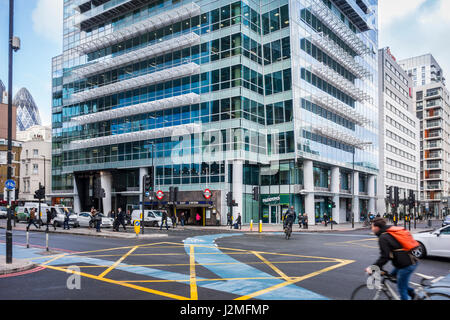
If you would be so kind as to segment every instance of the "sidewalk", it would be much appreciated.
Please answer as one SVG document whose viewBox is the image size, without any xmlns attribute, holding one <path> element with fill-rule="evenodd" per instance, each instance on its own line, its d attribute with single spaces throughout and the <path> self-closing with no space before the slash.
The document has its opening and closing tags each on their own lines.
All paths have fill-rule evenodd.
<svg viewBox="0 0 450 320">
<path fill-rule="evenodd" d="M 0 276 L 14 273 L 23 272 L 34 268 L 38 265 L 28 260 L 24 259 L 17 259 L 13 258 L 12 260 L 12 264 L 6 264 L 6 258 L 4 255 L 0 255 Z"/>
</svg>

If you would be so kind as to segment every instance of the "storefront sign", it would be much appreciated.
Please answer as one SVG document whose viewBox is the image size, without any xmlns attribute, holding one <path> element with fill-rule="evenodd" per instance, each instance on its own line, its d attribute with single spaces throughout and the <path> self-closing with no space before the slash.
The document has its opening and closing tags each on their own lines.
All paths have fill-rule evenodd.
<svg viewBox="0 0 450 320">
<path fill-rule="evenodd" d="M 280 196 L 275 196 L 277 197 L 271 197 L 263 199 L 262 200 L 263 204 L 278 204 L 280 201 Z"/>
</svg>

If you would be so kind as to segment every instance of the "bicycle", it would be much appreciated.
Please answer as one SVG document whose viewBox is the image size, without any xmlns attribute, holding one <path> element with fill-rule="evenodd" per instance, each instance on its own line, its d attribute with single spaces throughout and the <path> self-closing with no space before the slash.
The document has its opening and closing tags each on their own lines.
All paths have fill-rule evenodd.
<svg viewBox="0 0 450 320">
<path fill-rule="evenodd" d="M 396 290 L 396 286 L 391 285 L 396 283 L 396 279 L 386 272 L 381 272 L 380 275 L 381 279 L 379 284 L 370 285 L 367 283 L 356 288 L 352 293 L 351 300 L 400 300 L 400 297 Z M 419 273 L 414 273 L 422 279 L 419 284 L 412 282 L 409 283 L 417 287 L 414 289 L 415 296 L 413 300 L 450 300 L 450 296 L 443 293 L 433 292 L 429 292 L 426 290 L 430 289 L 432 284 L 442 279 L 442 277 L 436 278 L 431 276 L 427 276 Z M 430 283 L 426 285 L 425 281 L 430 281 Z M 439 288 L 439 286 L 434 288 Z"/>
<path fill-rule="evenodd" d="M 285 239 L 288 240 L 290 238 L 292 231 L 292 225 L 288 223 L 284 228 L 285 235 Z"/>
</svg>

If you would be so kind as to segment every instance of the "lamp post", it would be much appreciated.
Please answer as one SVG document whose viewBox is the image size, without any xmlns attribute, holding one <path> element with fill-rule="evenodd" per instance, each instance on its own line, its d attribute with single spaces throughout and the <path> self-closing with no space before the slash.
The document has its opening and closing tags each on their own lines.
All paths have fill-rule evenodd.
<svg viewBox="0 0 450 320">
<path fill-rule="evenodd" d="M 14 37 L 13 33 L 14 19 L 14 0 L 9 0 L 9 35 L 8 39 L 9 43 L 9 54 L 8 77 L 8 142 L 7 165 L 7 179 L 10 180 L 12 175 L 11 173 L 12 155 L 12 93 L 13 71 L 13 51 L 18 51 L 20 48 L 20 42 L 19 38 Z M 7 211 L 7 219 L 6 242 L 6 264 L 12 264 L 12 243 L 11 206 L 9 205 L 10 199 L 10 192 L 11 191 L 7 190 L 7 200 L 8 204 Z"/>
<path fill-rule="evenodd" d="M 366 146 L 369 146 L 373 144 L 372 142 L 361 142 L 363 143 L 355 144 L 353 145 L 352 164 L 352 212 L 351 216 L 352 222 L 352 228 L 354 228 L 354 217 L 355 199 L 354 181 L 355 167 L 355 149 L 357 148 L 362 149 Z"/>
<path fill-rule="evenodd" d="M 46 186 L 46 156 L 44 155 L 42 155 L 40 156 L 44 158 L 44 188 L 46 189 L 43 189 L 47 191 Z M 44 198 L 44 202 L 46 199 L 46 195 Z"/>
</svg>

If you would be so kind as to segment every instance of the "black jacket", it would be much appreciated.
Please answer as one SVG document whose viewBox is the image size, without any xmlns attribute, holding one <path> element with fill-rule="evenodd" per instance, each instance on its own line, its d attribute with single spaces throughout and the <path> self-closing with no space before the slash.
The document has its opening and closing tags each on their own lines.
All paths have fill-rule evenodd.
<svg viewBox="0 0 450 320">
<path fill-rule="evenodd" d="M 410 252 L 402 251 L 402 247 L 398 241 L 391 235 L 386 230 L 391 226 L 386 226 L 380 230 L 380 232 L 376 234 L 379 238 L 380 256 L 378 260 L 373 264 L 383 269 L 383 266 L 390 260 L 392 260 L 392 264 L 397 268 L 401 269 L 409 266 L 416 263 L 416 259 Z"/>
</svg>

